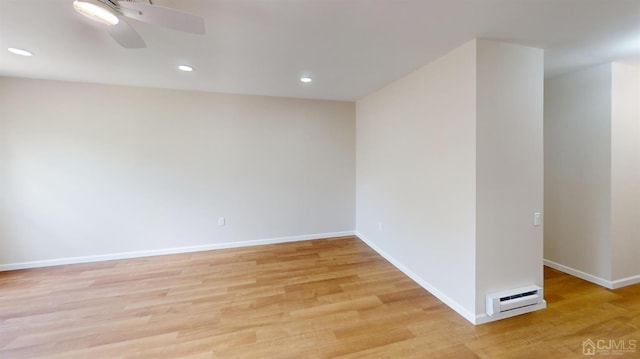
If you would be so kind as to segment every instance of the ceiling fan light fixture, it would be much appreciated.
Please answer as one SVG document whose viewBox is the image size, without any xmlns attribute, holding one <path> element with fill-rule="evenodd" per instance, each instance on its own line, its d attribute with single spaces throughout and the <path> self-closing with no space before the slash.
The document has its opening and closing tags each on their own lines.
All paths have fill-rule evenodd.
<svg viewBox="0 0 640 359">
<path fill-rule="evenodd" d="M 119 23 L 119 19 L 114 13 L 111 8 L 97 0 L 74 0 L 73 5 L 76 11 L 94 20 L 104 23 L 108 25 L 115 25 Z"/>
<path fill-rule="evenodd" d="M 18 48 L 8 47 L 10 48 L 7 48 L 8 51 L 14 54 L 22 56 L 29 57 L 33 55 L 32 53 L 26 50 Z"/>
</svg>

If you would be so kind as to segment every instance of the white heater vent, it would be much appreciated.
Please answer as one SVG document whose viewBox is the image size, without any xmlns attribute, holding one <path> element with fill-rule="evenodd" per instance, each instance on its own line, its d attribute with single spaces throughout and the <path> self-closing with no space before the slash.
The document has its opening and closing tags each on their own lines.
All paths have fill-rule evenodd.
<svg viewBox="0 0 640 359">
<path fill-rule="evenodd" d="M 529 286 L 487 295 L 486 300 L 486 311 L 489 316 L 531 306 L 537 305 L 543 302 L 543 289 L 538 286 L 533 285 Z"/>
</svg>

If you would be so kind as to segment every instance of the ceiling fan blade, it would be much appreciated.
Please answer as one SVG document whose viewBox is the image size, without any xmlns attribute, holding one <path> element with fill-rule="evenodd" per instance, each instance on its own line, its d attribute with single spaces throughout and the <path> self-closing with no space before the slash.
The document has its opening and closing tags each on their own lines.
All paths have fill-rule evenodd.
<svg viewBox="0 0 640 359">
<path fill-rule="evenodd" d="M 120 21 L 117 25 L 107 26 L 108 32 L 119 44 L 125 48 L 145 48 L 146 44 L 142 38 L 127 22 L 120 18 Z"/>
<path fill-rule="evenodd" d="M 133 1 L 119 1 L 118 3 L 123 15 L 144 22 L 152 24 L 159 25 L 181 31 L 197 34 L 205 34 L 205 28 L 204 19 L 198 16 L 194 15 L 174 9 L 166 7 Z"/>
</svg>

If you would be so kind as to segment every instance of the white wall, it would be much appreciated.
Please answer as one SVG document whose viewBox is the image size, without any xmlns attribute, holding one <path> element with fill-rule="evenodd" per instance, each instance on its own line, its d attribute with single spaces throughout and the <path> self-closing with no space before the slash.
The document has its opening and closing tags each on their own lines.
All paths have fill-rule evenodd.
<svg viewBox="0 0 640 359">
<path fill-rule="evenodd" d="M 545 204 L 546 217 L 544 258 L 548 265 L 607 287 L 612 288 L 640 282 L 640 262 L 636 259 L 640 249 L 640 224 L 638 217 L 640 205 L 640 73 L 635 67 L 618 63 L 610 63 L 549 79 L 545 83 Z"/>
<path fill-rule="evenodd" d="M 0 78 L 0 259 L 0 265 L 74 257 L 101 256 L 122 253 L 199 246 L 231 245 L 263 239 L 295 239 L 353 232 L 355 225 L 355 105 L 349 103 L 136 88 L 8 78 Z M 218 227 L 217 219 L 226 216 L 227 226 Z"/>
<path fill-rule="evenodd" d="M 612 280 L 619 281 L 631 277 L 638 277 L 634 282 L 640 282 L 640 126 L 640 68 L 620 63 L 612 63 L 612 82 L 611 145 L 611 234 L 613 250 Z"/>
<path fill-rule="evenodd" d="M 472 40 L 435 61 L 357 102 L 356 108 L 357 124 L 357 177 L 356 220 L 357 234 L 417 281 L 471 322 L 476 323 L 497 319 L 485 317 L 485 294 L 531 284 L 542 285 L 542 231 L 533 227 L 533 213 L 542 210 L 542 50 L 482 40 Z"/>
<path fill-rule="evenodd" d="M 534 226 L 533 219 L 534 212 L 543 213 L 543 50 L 493 41 L 478 40 L 477 57 L 477 147 L 476 261 L 476 313 L 484 313 L 487 294 L 535 284 L 543 287 L 543 226 Z"/>
<path fill-rule="evenodd" d="M 476 42 L 472 41 L 416 71 L 357 102 L 357 210 L 357 234 L 392 259 L 395 264 L 412 273 L 412 277 L 433 292 L 468 319 L 475 317 L 475 111 Z"/>
<path fill-rule="evenodd" d="M 611 103 L 611 65 L 604 65 L 552 78 L 545 81 L 545 115 L 544 122 L 545 208 L 544 259 L 608 280 L 611 279 L 610 216 L 610 203 L 611 129 L 610 125 Z"/>
</svg>

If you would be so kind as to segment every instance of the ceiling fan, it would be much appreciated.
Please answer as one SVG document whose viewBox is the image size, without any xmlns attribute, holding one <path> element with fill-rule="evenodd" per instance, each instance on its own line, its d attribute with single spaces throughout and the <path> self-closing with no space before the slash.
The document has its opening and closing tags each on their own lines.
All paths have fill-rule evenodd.
<svg viewBox="0 0 640 359">
<path fill-rule="evenodd" d="M 153 4 L 151 0 L 147 2 L 140 2 L 133 0 L 74 0 L 73 5 L 78 12 L 94 20 L 107 24 L 107 29 L 110 35 L 124 48 L 142 48 L 146 47 L 144 40 L 124 18 L 130 18 L 144 22 L 194 34 L 205 34 L 205 28 L 204 21 L 201 17 L 174 9 Z"/>
</svg>

